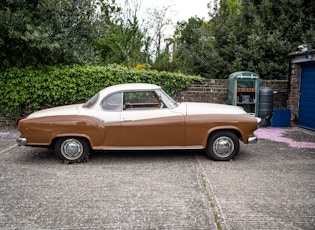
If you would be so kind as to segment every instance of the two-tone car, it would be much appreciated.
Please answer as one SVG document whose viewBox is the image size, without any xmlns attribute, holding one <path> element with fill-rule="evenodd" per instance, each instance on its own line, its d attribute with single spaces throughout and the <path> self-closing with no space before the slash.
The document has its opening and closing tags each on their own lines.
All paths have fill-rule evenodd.
<svg viewBox="0 0 315 230">
<path fill-rule="evenodd" d="M 54 148 L 55 153 L 61 160 L 71 163 L 83 162 L 87 160 L 92 150 L 144 150 L 183 149 L 204 149 L 209 159 L 224 161 L 232 159 L 239 153 L 240 145 L 239 140 L 246 144 L 258 142 L 253 132 L 257 129 L 258 119 L 254 116 L 245 112 L 243 108 L 235 106 L 218 104 L 194 102 L 176 102 L 159 86 L 151 84 L 138 83 L 136 84 L 123 84 L 107 87 L 99 92 L 84 104 L 69 105 L 41 110 L 33 113 L 19 122 L 18 129 L 21 133 L 16 142 L 20 145 Z"/>
</svg>

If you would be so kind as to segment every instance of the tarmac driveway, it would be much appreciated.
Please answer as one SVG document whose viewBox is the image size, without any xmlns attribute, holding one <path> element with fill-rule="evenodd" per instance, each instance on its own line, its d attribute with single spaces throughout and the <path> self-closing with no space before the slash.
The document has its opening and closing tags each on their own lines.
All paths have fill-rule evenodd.
<svg viewBox="0 0 315 230">
<path fill-rule="evenodd" d="M 262 139 L 256 145 L 241 145 L 241 152 L 233 162 L 215 162 L 208 159 L 202 151 L 183 151 L 101 152 L 93 153 L 89 163 L 69 165 L 61 164 L 51 151 L 44 149 L 38 149 L 19 147 L 15 144 L 16 131 L 8 128 L 0 128 L 0 229 L 7 229 L 315 229 L 315 148 L 291 147 L 286 143 Z M 301 134 L 307 137 L 308 142 L 315 143 L 315 133 L 294 128 L 294 134 L 291 138 L 301 138 Z"/>
</svg>

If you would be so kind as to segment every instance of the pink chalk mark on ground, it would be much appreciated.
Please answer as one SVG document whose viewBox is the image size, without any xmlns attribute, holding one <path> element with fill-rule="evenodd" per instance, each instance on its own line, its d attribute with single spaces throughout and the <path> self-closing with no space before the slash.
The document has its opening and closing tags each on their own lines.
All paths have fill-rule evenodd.
<svg viewBox="0 0 315 230">
<path fill-rule="evenodd" d="M 314 148 L 315 150 L 315 140 L 312 142 L 299 142 L 287 137 L 284 137 L 284 135 L 289 133 L 290 132 L 294 132 L 297 130 L 293 128 L 282 128 L 268 127 L 266 128 L 261 128 L 257 129 L 254 133 L 257 137 L 261 139 L 265 139 L 277 142 L 285 143 L 294 148 Z M 315 139 L 315 134 L 314 137 Z"/>
</svg>

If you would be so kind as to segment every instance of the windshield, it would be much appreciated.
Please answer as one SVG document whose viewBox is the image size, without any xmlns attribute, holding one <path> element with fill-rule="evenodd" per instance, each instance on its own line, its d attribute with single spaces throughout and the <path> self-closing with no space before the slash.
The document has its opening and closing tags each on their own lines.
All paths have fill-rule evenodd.
<svg viewBox="0 0 315 230">
<path fill-rule="evenodd" d="M 83 105 L 83 108 L 87 108 L 87 109 L 91 108 L 95 105 L 98 100 L 99 96 L 99 93 L 95 95 L 90 99 Z"/>
<path fill-rule="evenodd" d="M 177 107 L 178 105 L 179 104 L 164 91 L 165 90 L 160 89 L 158 91 L 157 89 L 157 94 L 159 95 L 163 102 L 168 108 L 173 109 Z"/>
</svg>

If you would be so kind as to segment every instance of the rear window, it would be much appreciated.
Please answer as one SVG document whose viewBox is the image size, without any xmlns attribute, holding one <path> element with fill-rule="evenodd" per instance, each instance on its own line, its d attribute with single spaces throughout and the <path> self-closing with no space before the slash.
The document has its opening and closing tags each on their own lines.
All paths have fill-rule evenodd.
<svg viewBox="0 0 315 230">
<path fill-rule="evenodd" d="M 83 105 L 83 108 L 87 108 L 88 109 L 94 107 L 94 106 L 97 102 L 99 97 L 99 93 L 95 95 L 90 99 Z"/>
</svg>

